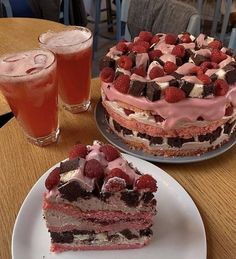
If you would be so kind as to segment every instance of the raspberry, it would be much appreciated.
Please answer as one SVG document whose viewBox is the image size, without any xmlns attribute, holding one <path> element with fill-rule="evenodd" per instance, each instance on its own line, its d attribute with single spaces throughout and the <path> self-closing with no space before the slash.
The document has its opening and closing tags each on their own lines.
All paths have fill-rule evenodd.
<svg viewBox="0 0 236 259">
<path fill-rule="evenodd" d="M 207 85 L 211 83 L 211 81 L 210 77 L 204 74 L 200 74 L 202 75 L 198 75 L 197 78 L 202 81 L 204 85 Z"/>
<path fill-rule="evenodd" d="M 225 116 L 231 116 L 233 114 L 234 110 L 235 109 L 231 106 L 228 106 L 225 111 Z"/>
<path fill-rule="evenodd" d="M 126 70 L 130 70 L 132 68 L 132 64 L 133 64 L 131 59 L 127 56 L 121 56 L 118 61 L 118 63 L 119 67 L 120 67 Z"/>
<path fill-rule="evenodd" d="M 127 75 L 121 75 L 119 76 L 118 76 L 116 80 L 114 82 L 114 88 L 118 91 L 125 94 L 128 92 L 130 85 L 130 77 Z"/>
<path fill-rule="evenodd" d="M 165 39 L 166 44 L 169 44 L 174 45 L 176 43 L 177 39 L 177 35 L 176 35 L 172 33 L 168 33 L 170 34 L 166 34 Z"/>
<path fill-rule="evenodd" d="M 158 35 L 154 35 L 153 38 L 152 38 L 150 43 L 151 45 L 156 44 L 160 41 L 160 37 Z"/>
<path fill-rule="evenodd" d="M 117 192 L 122 190 L 125 189 L 126 185 L 125 180 L 121 178 L 115 177 L 110 179 L 109 179 L 105 185 L 104 188 L 106 192 Z"/>
<path fill-rule="evenodd" d="M 172 73 L 177 69 L 177 65 L 174 63 L 170 61 L 167 61 L 164 65 L 164 70 L 167 74 L 171 74 Z"/>
<path fill-rule="evenodd" d="M 114 70 L 112 68 L 108 67 L 105 67 L 101 70 L 100 75 L 100 79 L 105 82 L 108 83 L 113 81 L 115 74 Z"/>
<path fill-rule="evenodd" d="M 159 50 L 152 50 L 151 52 L 150 50 L 148 54 L 151 61 L 152 61 L 156 58 L 158 58 L 164 54 Z"/>
<path fill-rule="evenodd" d="M 119 157 L 120 157 L 120 154 L 118 150 L 111 145 L 107 144 L 102 146 L 101 146 L 99 150 L 101 151 L 99 152 L 103 152 L 107 161 L 110 162 L 114 160 Z"/>
<path fill-rule="evenodd" d="M 227 56 L 227 55 L 221 51 L 217 49 L 213 49 L 212 52 L 211 57 L 210 57 L 212 62 L 214 62 L 218 64 L 219 63 L 228 57 Z"/>
<path fill-rule="evenodd" d="M 221 41 L 217 40 L 214 40 L 208 44 L 209 47 L 213 49 L 218 49 L 218 50 L 222 48 L 222 44 Z"/>
<path fill-rule="evenodd" d="M 202 75 L 203 73 L 203 71 L 201 67 L 197 66 L 196 66 L 192 68 L 191 67 L 190 74 L 196 75 L 199 76 L 197 75 Z"/>
<path fill-rule="evenodd" d="M 143 39 L 138 39 L 135 43 L 135 45 L 142 46 L 146 49 L 146 53 L 150 47 L 150 44 L 148 42 L 141 40 Z"/>
<path fill-rule="evenodd" d="M 129 184 L 130 183 L 130 179 L 128 175 L 123 171 L 119 168 L 113 168 L 109 173 L 106 178 L 107 180 L 113 178 L 113 177 L 117 177 L 125 180 L 126 184 Z"/>
<path fill-rule="evenodd" d="M 182 35 L 180 39 L 182 43 L 191 43 L 192 41 L 189 34 L 185 33 L 183 36 Z"/>
<path fill-rule="evenodd" d="M 150 175 L 146 174 L 141 176 L 136 180 L 135 185 L 135 187 L 138 189 L 148 189 L 152 192 L 156 192 L 157 190 L 157 184 L 156 180 Z"/>
<path fill-rule="evenodd" d="M 206 61 L 204 62 L 200 65 L 200 66 L 205 74 L 206 70 L 207 72 L 207 69 L 214 69 L 219 68 L 219 65 L 217 63 L 213 62 L 210 62 Z"/>
<path fill-rule="evenodd" d="M 128 117 L 129 115 L 134 113 L 134 111 L 127 109 L 124 108 L 124 112 Z"/>
<path fill-rule="evenodd" d="M 223 96 L 228 92 L 229 88 L 228 84 L 225 80 L 221 79 L 217 79 L 215 82 L 214 88 L 214 92 L 216 96 Z"/>
<path fill-rule="evenodd" d="M 138 67 L 137 67 L 133 70 L 133 74 L 134 73 L 143 77 L 146 77 L 146 72 L 143 66 L 142 65 Z"/>
<path fill-rule="evenodd" d="M 54 169 L 53 169 L 47 177 L 45 181 L 45 186 L 49 191 L 59 184 L 60 180 L 60 168 L 58 167 Z"/>
<path fill-rule="evenodd" d="M 181 58 L 184 57 L 185 53 L 185 49 L 182 45 L 178 45 L 174 47 L 171 53 L 172 54 L 176 56 Z"/>
<path fill-rule="evenodd" d="M 119 51 L 122 51 L 123 53 L 127 52 L 128 48 L 126 43 L 125 45 L 125 42 L 120 42 L 116 45 L 116 49 Z"/>
<path fill-rule="evenodd" d="M 139 34 L 139 38 L 147 42 L 150 42 L 151 41 L 153 36 L 151 32 L 145 31 L 141 31 Z"/>
<path fill-rule="evenodd" d="M 87 147 L 84 145 L 82 144 L 78 144 L 74 146 L 73 147 L 69 152 L 69 158 L 70 160 L 78 157 L 85 158 L 88 152 Z"/>
<path fill-rule="evenodd" d="M 99 178 L 103 176 L 104 172 L 103 168 L 101 164 L 98 160 L 94 159 L 93 159 L 86 161 L 84 168 L 84 175 L 90 178 Z"/>
<path fill-rule="evenodd" d="M 134 44 L 132 48 L 132 51 L 138 53 L 146 53 L 147 51 L 147 49 L 143 46 L 142 45 Z"/>
<path fill-rule="evenodd" d="M 156 66 L 154 67 L 153 67 L 149 73 L 149 75 L 150 79 L 154 79 L 155 78 L 164 76 L 164 72 L 163 69 L 157 66 Z"/>
<path fill-rule="evenodd" d="M 185 98 L 185 93 L 182 89 L 174 87 L 175 86 L 170 86 L 165 89 L 165 100 L 170 103 L 173 103 L 178 102 Z"/>
<path fill-rule="evenodd" d="M 133 48 L 135 44 L 134 43 L 130 43 L 127 45 L 128 51 L 133 51 Z"/>
</svg>

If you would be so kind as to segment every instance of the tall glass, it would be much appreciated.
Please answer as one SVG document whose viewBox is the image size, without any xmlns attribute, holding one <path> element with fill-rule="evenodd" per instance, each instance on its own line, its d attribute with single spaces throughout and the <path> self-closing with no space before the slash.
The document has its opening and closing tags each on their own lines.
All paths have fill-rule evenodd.
<svg viewBox="0 0 236 259">
<path fill-rule="evenodd" d="M 92 34 L 90 30 L 84 27 L 68 26 L 63 31 L 57 32 L 49 31 L 40 35 L 39 40 L 40 45 L 42 48 L 46 48 L 52 51 L 56 54 L 58 66 L 59 94 L 63 104 L 64 108 L 73 113 L 78 113 L 87 110 L 90 104 L 90 91 L 91 69 L 92 47 Z"/>
<path fill-rule="evenodd" d="M 40 49 L 36 49 L 34 50 L 5 55 L 0 58 L 0 88 L 17 120 L 23 129 L 28 139 L 33 143 L 40 146 L 44 146 L 57 141 L 59 133 L 58 122 L 58 104 L 57 69 L 55 56 L 51 51 Z"/>
</svg>

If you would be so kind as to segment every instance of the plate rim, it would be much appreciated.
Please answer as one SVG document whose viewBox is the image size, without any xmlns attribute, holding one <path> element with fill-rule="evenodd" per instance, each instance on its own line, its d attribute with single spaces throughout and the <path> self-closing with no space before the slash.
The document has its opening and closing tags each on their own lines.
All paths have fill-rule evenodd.
<svg viewBox="0 0 236 259">
<path fill-rule="evenodd" d="M 138 150 L 134 150 L 130 149 L 126 143 L 120 138 L 112 132 L 108 132 L 107 128 L 110 126 L 106 123 L 105 114 L 105 110 L 102 104 L 102 99 L 100 98 L 95 107 L 94 112 L 94 116 L 96 125 L 98 129 L 105 139 L 112 144 L 124 152 L 133 156 L 152 162 L 156 162 L 170 164 L 184 164 L 203 161 L 211 159 L 220 155 L 224 153 L 233 147 L 236 143 L 236 132 L 231 136 L 229 141 L 221 146 L 221 147 L 207 152 L 201 155 L 197 156 L 170 157 L 159 156 L 155 156 Z M 101 122 L 98 119 L 101 113 L 102 118 L 100 118 Z"/>
<path fill-rule="evenodd" d="M 149 165 L 154 168 L 154 167 L 158 168 L 158 174 L 153 176 L 158 180 L 158 176 L 161 178 L 165 178 L 173 184 L 175 185 L 175 189 L 180 190 L 185 196 L 191 204 L 193 210 L 195 210 L 196 215 L 198 218 L 199 223 L 201 227 L 201 233 L 203 236 L 203 248 L 205 256 L 201 259 L 206 259 L 207 257 L 207 245 L 206 230 L 204 224 L 203 219 L 198 208 L 196 204 L 189 193 L 186 190 L 177 180 L 165 171 L 156 165 L 150 162 L 126 153 L 121 153 L 123 157 L 129 161 L 129 159 L 139 161 Z M 16 234 L 17 228 L 19 225 L 21 218 L 21 214 L 23 213 L 24 209 L 28 202 L 31 202 L 30 197 L 37 187 L 38 185 L 42 185 L 43 183 L 43 179 L 48 175 L 51 170 L 59 165 L 62 161 L 66 161 L 68 158 L 65 159 L 61 161 L 60 161 L 52 166 L 43 173 L 33 185 L 28 193 L 24 199 L 18 212 L 14 224 L 12 232 L 11 243 L 11 253 L 12 259 L 19 259 L 15 256 L 15 251 L 14 247 L 16 240 Z M 137 162 L 131 162 L 135 164 Z"/>
</svg>

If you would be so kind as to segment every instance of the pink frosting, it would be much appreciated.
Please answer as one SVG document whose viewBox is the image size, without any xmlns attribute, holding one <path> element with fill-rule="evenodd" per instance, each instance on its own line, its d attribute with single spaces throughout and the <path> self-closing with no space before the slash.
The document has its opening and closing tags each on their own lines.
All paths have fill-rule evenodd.
<svg viewBox="0 0 236 259">
<path fill-rule="evenodd" d="M 180 127 L 183 121 L 187 122 L 191 122 L 196 121 L 199 116 L 203 117 L 205 120 L 212 121 L 222 119 L 225 113 L 226 104 L 231 103 L 236 107 L 236 84 L 231 86 L 229 91 L 225 96 L 221 96 L 209 99 L 187 98 L 179 102 L 175 103 L 169 103 L 162 99 L 154 102 L 148 101 L 145 97 L 141 97 L 137 98 L 130 95 L 120 93 L 110 84 L 109 89 L 107 83 L 102 83 L 102 88 L 105 94 L 110 101 L 120 101 L 136 107 L 143 110 L 149 110 L 155 112 L 161 116 L 166 119 L 163 123 L 163 128 L 167 130 Z"/>
<path fill-rule="evenodd" d="M 154 49 L 158 49 L 164 54 L 166 54 L 171 53 L 171 52 L 175 46 L 175 45 L 166 44 L 163 40 L 163 42 L 159 42 L 155 47 Z"/>
<path fill-rule="evenodd" d="M 164 62 L 170 61 L 174 63 L 176 63 L 176 57 L 174 55 L 170 54 L 165 54 L 161 56 L 160 59 Z"/>
<path fill-rule="evenodd" d="M 195 47 L 195 43 L 193 42 L 189 43 L 182 43 L 178 45 L 182 45 L 185 49 L 194 49 Z"/>
<path fill-rule="evenodd" d="M 140 53 L 136 55 L 136 67 L 142 66 L 146 69 L 148 62 L 149 62 L 149 58 L 148 53 Z"/>
<path fill-rule="evenodd" d="M 201 49 L 196 51 L 195 50 L 195 54 L 201 55 L 206 57 L 210 57 L 211 55 L 211 51 L 208 49 Z"/>
<path fill-rule="evenodd" d="M 189 63 L 191 62 L 187 63 L 186 63 L 179 67 L 176 71 L 176 72 L 180 74 L 185 75 L 189 74 L 192 68 L 196 66 L 194 63 Z"/>
<path fill-rule="evenodd" d="M 108 56 L 112 58 L 118 55 L 122 55 L 122 51 L 117 50 L 116 46 L 112 46 L 114 47 L 110 48 L 110 50 L 107 55 Z"/>
<path fill-rule="evenodd" d="M 209 77 L 218 71 L 220 69 L 209 69 L 204 73 L 209 76 Z"/>
<path fill-rule="evenodd" d="M 226 59 L 219 63 L 219 67 L 222 68 L 228 64 L 233 61 L 232 57 L 228 56 Z"/>
<path fill-rule="evenodd" d="M 198 47 L 202 47 L 202 46 L 206 45 L 205 39 L 205 35 L 204 34 L 200 34 L 196 39 L 196 40 Z"/>
<path fill-rule="evenodd" d="M 188 82 L 195 84 L 202 84 L 202 81 L 200 80 L 195 76 L 184 76 L 182 79 Z"/>
</svg>

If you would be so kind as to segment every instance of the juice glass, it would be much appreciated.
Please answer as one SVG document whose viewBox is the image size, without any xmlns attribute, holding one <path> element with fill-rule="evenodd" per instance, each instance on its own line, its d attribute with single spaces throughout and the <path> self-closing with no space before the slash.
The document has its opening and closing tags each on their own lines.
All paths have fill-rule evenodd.
<svg viewBox="0 0 236 259">
<path fill-rule="evenodd" d="M 28 51 L 5 55 L 0 58 L 0 89 L 5 97 L 15 116 L 20 125 L 23 129 L 28 139 L 34 144 L 41 146 L 47 145 L 53 142 L 56 142 L 59 134 L 58 121 L 58 104 L 57 69 L 55 56 L 51 51 L 40 49 L 36 49 Z"/>
<path fill-rule="evenodd" d="M 92 48 L 92 34 L 90 30 L 84 27 L 72 26 L 66 26 L 63 31 L 55 32 L 49 31 L 44 33 L 39 36 L 39 43 L 42 48 L 46 48 L 52 51 L 56 54 L 58 67 L 58 74 L 59 94 L 62 101 L 63 107 L 73 113 L 78 113 L 87 110 L 90 104 L 90 90 L 91 70 Z"/>
</svg>

